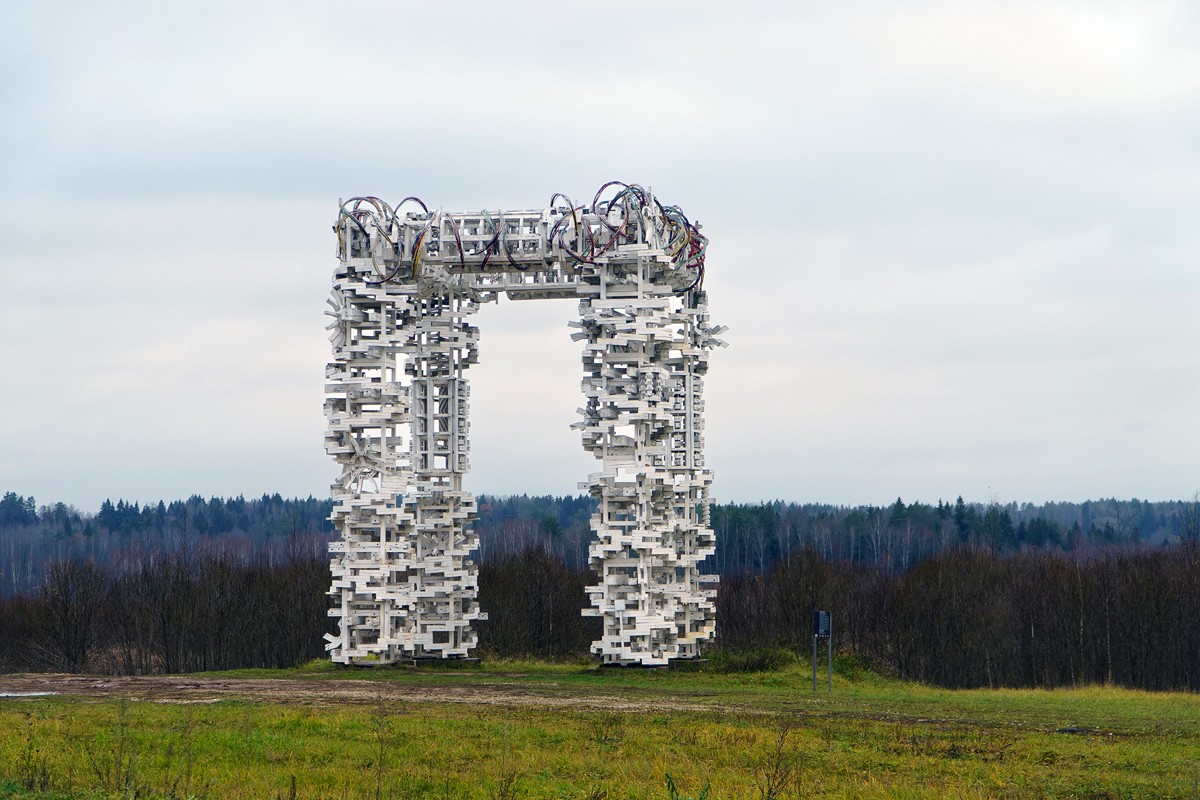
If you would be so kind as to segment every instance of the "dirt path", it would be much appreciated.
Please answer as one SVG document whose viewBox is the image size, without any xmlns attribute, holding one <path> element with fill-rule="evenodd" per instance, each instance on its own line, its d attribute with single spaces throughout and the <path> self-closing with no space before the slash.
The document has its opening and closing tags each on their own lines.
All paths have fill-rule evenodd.
<svg viewBox="0 0 1200 800">
<path fill-rule="evenodd" d="M 420 675 L 410 683 L 401 676 L 387 680 L 255 678 L 183 675 L 153 676 L 91 676 L 68 674 L 0 674 L 0 697 L 50 694 L 88 698 L 122 697 L 160 703 L 213 703 L 231 699 L 305 706 L 388 703 L 453 703 L 462 705 L 634 713 L 675 712 L 706 712 L 721 715 L 775 716 L 779 714 L 809 718 L 852 718 L 919 727 L 1005 728 L 1055 730 L 1044 725 L 1016 720 L 979 720 L 966 717 L 946 718 L 899 708 L 886 710 L 844 701 L 832 707 L 820 696 L 794 696 L 766 705 L 731 702 L 729 697 L 677 696 L 655 693 L 596 691 L 577 685 L 543 681 L 527 685 L 518 680 L 522 675 L 478 677 L 458 672 L 435 676 L 448 682 L 430 682 L 433 673 Z"/>
<path fill-rule="evenodd" d="M 535 688 L 502 682 L 475 683 L 466 681 L 456 685 L 409 684 L 402 681 L 262 679 L 195 676 L 86 676 L 66 674 L 18 674 L 0 676 L 0 697 L 48 693 L 85 697 L 121 697 L 160 702 L 209 703 L 232 699 L 304 705 L 321 705 L 339 703 L 371 703 L 380 701 L 415 703 L 450 703 L 606 710 L 613 711 L 652 711 L 657 709 L 679 711 L 715 711 L 724 709 L 715 704 L 659 697 L 640 700 L 620 696 L 588 693 L 576 687 L 556 691 L 555 684 L 541 684 Z"/>
</svg>

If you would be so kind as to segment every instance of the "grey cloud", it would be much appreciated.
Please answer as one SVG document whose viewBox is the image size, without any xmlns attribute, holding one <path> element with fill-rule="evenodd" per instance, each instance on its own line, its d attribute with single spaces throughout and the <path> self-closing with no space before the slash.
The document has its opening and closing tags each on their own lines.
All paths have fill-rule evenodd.
<svg viewBox="0 0 1200 800">
<path fill-rule="evenodd" d="M 430 4 L 333 13 L 318 4 L 108 4 L 62 17 L 34 5 L 15 9 L 0 38 L 0 353 L 15 383 L 33 381 L 39 393 L 6 392 L 0 408 L 0 487 L 93 506 L 104 496 L 139 498 L 266 491 L 323 494 L 333 469 L 321 452 L 324 300 L 333 251 L 329 230 L 338 196 L 414 194 L 451 209 L 539 206 L 557 189 L 583 200 L 610 177 L 643 182 L 702 222 L 712 240 L 708 287 L 733 347 L 713 355 L 708 427 L 719 498 L 872 502 L 957 495 L 1023 500 L 1190 496 L 1200 480 L 1186 444 L 1197 439 L 1197 234 L 1200 108 L 1196 13 L 1183 3 L 943 3 L 842 5 L 762 2 L 734 8 L 726 4 L 460 4 L 452 15 Z M 591 467 L 569 426 L 578 397 L 578 357 L 563 325 L 573 308 L 514 304 L 482 313 L 484 360 L 476 369 L 473 490 L 569 492 Z M 766 433 L 763 418 L 779 419 L 783 432 Z"/>
</svg>

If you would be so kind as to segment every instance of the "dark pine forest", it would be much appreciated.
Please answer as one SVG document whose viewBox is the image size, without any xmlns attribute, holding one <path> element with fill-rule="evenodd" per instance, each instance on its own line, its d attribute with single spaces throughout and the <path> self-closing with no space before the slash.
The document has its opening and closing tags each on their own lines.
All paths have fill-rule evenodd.
<svg viewBox="0 0 1200 800">
<path fill-rule="evenodd" d="M 712 520 L 718 544 L 707 570 L 719 576 L 717 664 L 768 665 L 785 649 L 807 651 L 813 609 L 833 611 L 836 652 L 893 675 L 948 686 L 1054 686 L 1108 683 L 1146 689 L 1200 689 L 1200 498 L 1175 503 L 1117 499 L 1036 505 L 966 503 L 961 500 L 850 507 L 786 503 L 715 505 Z M 247 666 L 286 667 L 324 655 L 330 500 L 279 497 L 191 499 L 144 504 L 106 501 L 93 513 L 8 492 L 0 500 L 0 670 L 52 670 L 137 673 L 193 671 Z M 584 659 L 599 621 L 579 617 L 592 575 L 586 564 L 592 501 L 585 497 L 479 497 L 480 600 L 490 619 L 480 625 L 481 655 Z"/>
</svg>

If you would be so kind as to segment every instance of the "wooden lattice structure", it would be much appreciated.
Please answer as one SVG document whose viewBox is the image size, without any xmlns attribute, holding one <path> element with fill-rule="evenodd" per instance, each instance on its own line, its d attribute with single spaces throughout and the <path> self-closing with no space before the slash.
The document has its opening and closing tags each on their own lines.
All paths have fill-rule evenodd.
<svg viewBox="0 0 1200 800">
<path fill-rule="evenodd" d="M 407 658 L 468 656 L 477 641 L 471 622 L 483 618 L 477 602 L 477 571 L 469 556 L 478 543 L 470 528 L 476 505 L 461 483 L 469 467 L 468 366 L 477 360 L 478 329 L 467 323 L 480 304 L 500 299 L 574 298 L 581 312 L 573 338 L 583 343 L 585 405 L 575 426 L 602 467 L 582 484 L 598 502 L 589 561 L 599 581 L 588 589 L 592 614 L 603 618 L 603 636 L 592 648 L 606 663 L 651 665 L 696 656 L 715 633 L 715 576 L 702 575 L 699 564 L 715 550 L 708 510 L 712 476 L 703 463 L 703 388 L 709 353 L 724 328 L 710 325 L 703 286 L 706 240 L 677 207 L 664 206 L 640 186 L 611 183 L 601 188 L 590 206 L 578 207 L 556 194 L 547 210 L 466 214 L 432 211 L 413 197 L 393 208 L 375 197 L 343 202 L 336 227 L 339 260 L 330 301 L 332 359 L 327 369 L 327 450 L 343 469 L 332 490 L 339 539 L 331 543 L 333 615 L 340 631 L 327 637 L 333 660 L 344 663 L 388 663 Z"/>
</svg>

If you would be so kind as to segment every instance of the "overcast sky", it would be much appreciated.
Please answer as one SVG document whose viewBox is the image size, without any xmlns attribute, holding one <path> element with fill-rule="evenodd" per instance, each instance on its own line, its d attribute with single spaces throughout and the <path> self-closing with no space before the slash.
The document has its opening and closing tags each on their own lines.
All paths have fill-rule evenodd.
<svg viewBox="0 0 1200 800">
<path fill-rule="evenodd" d="M 323 452 L 322 378 L 329 350 L 322 314 L 334 263 L 337 199 L 367 193 L 393 200 L 412 194 L 448 210 L 543 208 L 554 190 L 585 199 L 610 178 L 645 184 L 701 222 L 710 240 L 707 283 L 714 320 L 730 325 L 728 348 L 713 355 L 708 386 L 708 457 L 717 501 L 793 500 L 849 504 L 948 499 L 1020 501 L 1190 497 L 1200 486 L 1200 25 L 1194 2 L 914 2 L 358 3 L 6 3 L 0 44 L 0 489 L 94 510 L 105 497 L 134 500 L 267 493 L 326 496 L 337 467 Z M 580 403 L 578 348 L 565 325 L 578 310 L 569 300 L 491 305 L 480 314 L 481 363 L 472 369 L 473 468 L 467 488 L 479 493 L 573 493 L 595 464 L 569 426 Z"/>
</svg>

